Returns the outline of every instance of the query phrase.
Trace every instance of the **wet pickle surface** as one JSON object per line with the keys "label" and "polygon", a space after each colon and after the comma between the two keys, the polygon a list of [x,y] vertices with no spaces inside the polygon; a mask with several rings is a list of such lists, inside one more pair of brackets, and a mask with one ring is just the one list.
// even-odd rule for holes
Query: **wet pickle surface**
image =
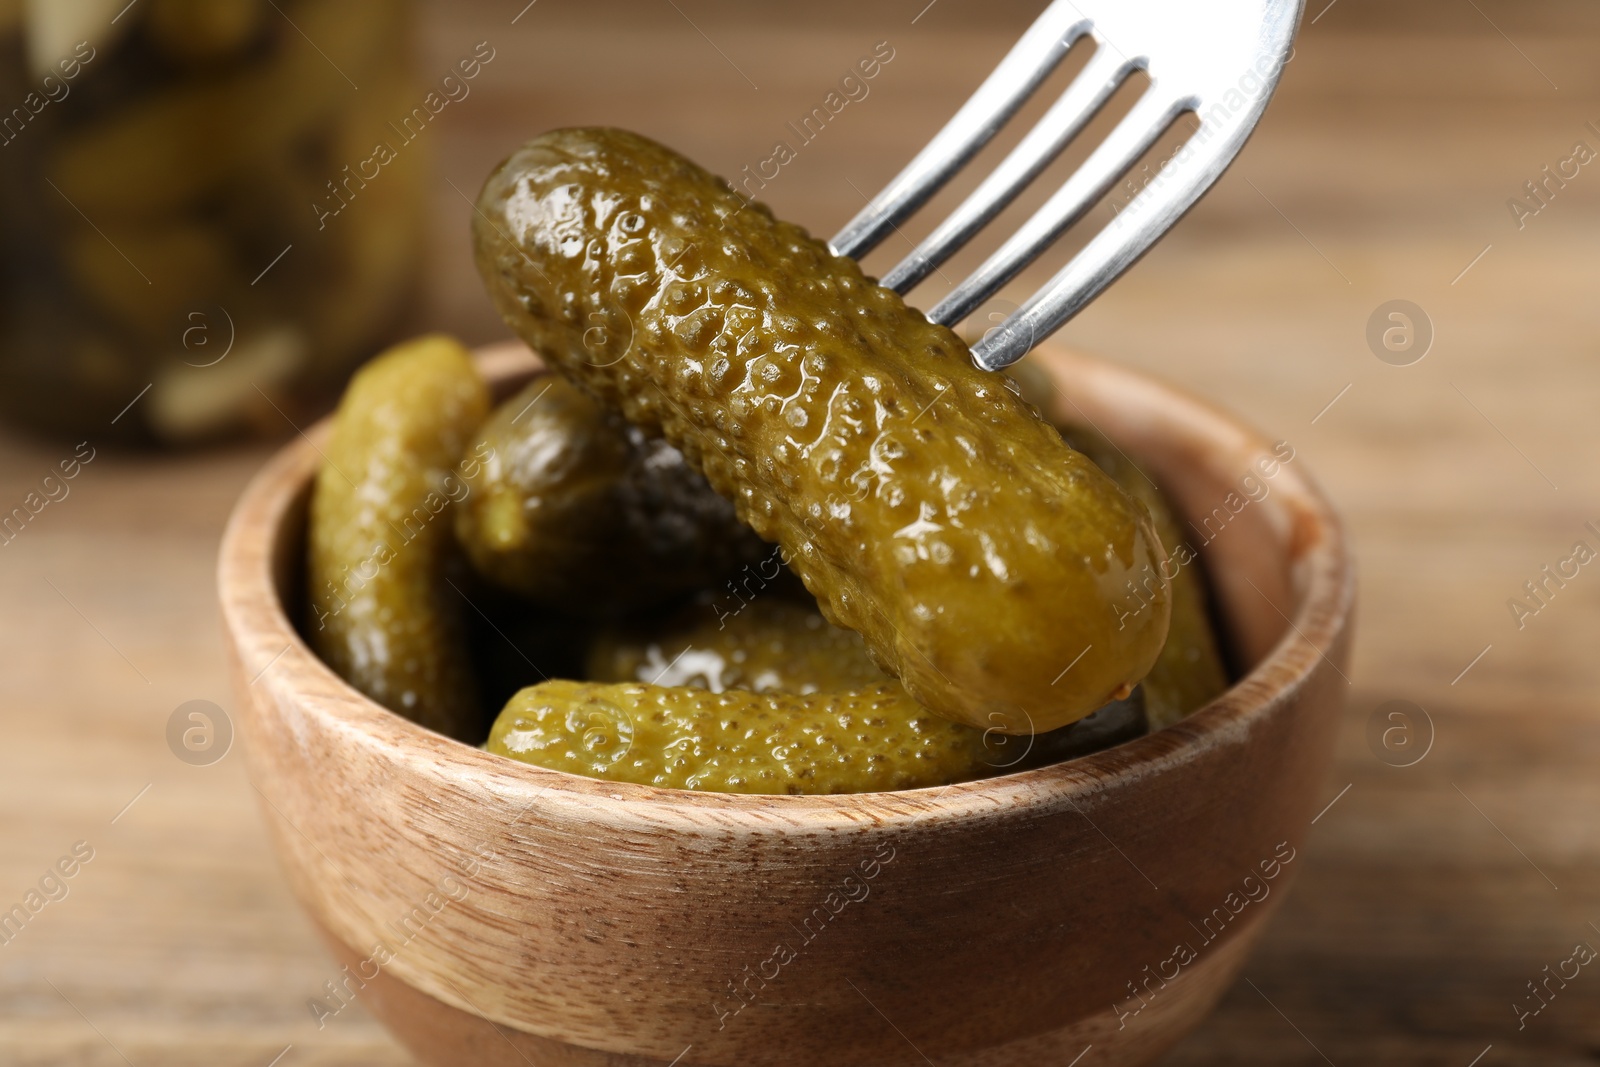
{"label": "wet pickle surface", "polygon": [[1168,623],[1167,589],[1158,581],[1150,609],[1119,629],[1114,604],[1127,581],[1160,569],[1162,549],[1145,511],[1017,397],[1006,379],[973,367],[966,346],[804,232],[737,196],[719,179],[651,141],[619,130],[564,130],[541,136],[513,155],[485,183],[474,224],[477,264],[503,317],[541,354],[636,425],[677,445],[759,536],[777,543],[832,622],[861,633],[877,659],[921,705],[957,721],[1019,733],[1050,729],[1083,717],[1142,679],[1160,653]]}
{"label": "wet pickle surface", "polygon": [[659,439],[650,439],[558,376],[540,378],[499,407],[480,430],[473,449],[487,456],[469,483],[472,491],[455,510],[455,534],[476,570],[493,584],[575,615],[602,617],[649,606],[701,587],[772,550],[737,520],[731,503],[717,495],[676,449]]}
{"label": "wet pickle surface", "polygon": [[462,616],[466,601],[451,585],[447,567],[454,544],[449,509],[469,492],[465,478],[481,458],[465,452],[490,406],[487,391],[462,345],[444,337],[425,337],[391,349],[364,367],[351,382],[338,409],[311,500],[309,530],[309,638],[320,656],[351,684],[376,701],[419,724],[460,739],[476,741],[482,735]]}
{"label": "wet pickle surface", "polygon": [[859,634],[829,625],[815,606],[771,596],[748,603],[736,614],[720,617],[697,604],[653,634],[606,634],[597,641],[588,656],[588,679],[607,682],[642,682],[670,686],[686,685],[718,692],[730,689],[801,694],[895,683],[871,659]]}
{"label": "wet pickle surface", "polygon": [[[1158,730],[1179,721],[1224,692],[1229,686],[1228,674],[1210,618],[1206,582],[1197,552],[1188,543],[1184,531],[1163,492],[1123,453],[1091,427],[1069,426],[1063,431],[1072,445],[1087,454],[1130,495],[1144,504],[1169,555],[1164,573],[1169,577],[1171,613],[1167,639],[1154,666],[1141,684],[1151,730]],[[1148,596],[1142,583],[1136,581],[1126,592],[1119,613],[1140,611]]]}
{"label": "wet pickle surface", "polygon": [[940,785],[996,773],[981,731],[930,714],[892,683],[850,691],[796,694],[729,689],[722,691],[632,683],[611,684],[556,680],[522,690],[506,705],[491,731],[487,750],[522,761],[592,777],[665,787],[724,792],[776,794],[877,792]]}
{"label": "wet pickle surface", "polygon": [[605,779],[683,788],[756,793],[834,793],[913,788],[981,778],[1080,756],[1144,734],[1143,708],[1133,702],[1111,706],[1065,728],[1031,738],[972,728],[930,715],[872,663],[858,634],[828,625],[816,607],[775,597],[752,602],[737,614],[710,621],[701,605],[643,635],[602,637],[590,658],[590,683],[552,682],[525,689],[510,701],[492,730],[488,750],[531,763]]}

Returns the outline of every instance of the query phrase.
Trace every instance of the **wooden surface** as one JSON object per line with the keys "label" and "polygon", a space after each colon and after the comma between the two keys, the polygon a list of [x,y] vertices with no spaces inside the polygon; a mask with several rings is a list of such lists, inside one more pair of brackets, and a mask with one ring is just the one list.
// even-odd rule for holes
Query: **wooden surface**
{"label": "wooden surface", "polygon": [[[1195,387],[1291,442],[1345,512],[1362,563],[1360,624],[1339,759],[1296,886],[1220,1010],[1166,1062],[1173,1064],[1439,1064],[1592,1064],[1600,1039],[1600,972],[1587,967],[1519,1030],[1514,1007],[1584,939],[1599,947],[1600,827],[1597,804],[1600,579],[1587,567],[1519,630],[1505,603],[1600,521],[1597,450],[1600,176],[1588,166],[1519,232],[1505,202],[1559,160],[1600,116],[1600,11],[1580,3],[1338,1],[1305,31],[1279,97],[1241,163],[1183,227],[1063,335],[1069,342]],[[287,893],[237,752],[208,768],[181,764],[166,747],[166,720],[183,700],[228,701],[212,576],[215,546],[230,505],[266,449],[242,448],[180,458],[98,457],[1,555],[0,905],[10,907],[80,840],[95,856],[0,954],[0,1063],[23,1065],[268,1065],[365,1065],[404,1065],[409,1059],[356,1007],[318,1029],[305,1003],[338,971]],[[467,193],[518,139],[551,125],[603,121],[639,128],[728,173],[771,155],[771,142],[881,39],[897,48],[864,102],[850,105],[762,194],[782,213],[828,234],[932,131],[1026,21],[1026,5],[947,0],[902,3],[798,5],[780,19],[708,0],[636,6],[539,0],[511,26],[523,0],[474,0],[435,7],[425,63],[443,69],[487,38],[501,53],[439,130],[441,174]],[[476,342],[502,336],[466,259],[467,204],[443,179],[436,188],[438,251],[425,317]],[[1410,368],[1380,363],[1363,338],[1373,309],[1396,297],[1422,304],[1438,329],[1432,353]],[[1437,732],[1426,759],[1404,770],[1381,763],[1367,745],[1368,716],[1395,698],[1425,707]],[[0,497],[9,509],[71,450],[7,437],[0,446]]]}

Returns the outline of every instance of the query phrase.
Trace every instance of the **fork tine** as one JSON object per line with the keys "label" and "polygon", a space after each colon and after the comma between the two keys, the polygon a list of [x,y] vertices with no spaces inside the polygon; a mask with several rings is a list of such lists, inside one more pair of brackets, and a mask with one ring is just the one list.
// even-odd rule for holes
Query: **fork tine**
{"label": "fork tine", "polygon": [[1155,81],[1113,131],[1066,182],[1010,239],[928,314],[930,321],[949,326],[961,321],[1049,247],[1129,170],[1179,114],[1193,108],[1194,100],[1163,97],[1160,83]]}
{"label": "fork tine", "polygon": [[[1070,320],[1147,251],[1211,186],[1236,155],[1241,138],[1219,137],[1196,146],[1194,155],[1173,164],[1149,185],[1019,310],[972,348],[973,359],[980,367],[1001,371],[1023,357],[1033,346]],[[1245,123],[1245,134],[1255,124]]]}
{"label": "fork tine", "polygon": [[945,182],[976,154],[1020,107],[1062,59],[1071,45],[1086,32],[1089,24],[1070,0],[1054,0],[954,116],[893,180],[829,243],[835,254],[860,258],[873,249],[889,232],[930,198]]}
{"label": "fork tine", "polygon": [[1046,168],[1101,109],[1131,72],[1141,65],[1102,43],[1079,75],[1032,130],[957,209],[882,279],[880,284],[902,294],[914,287],[991,221],[1022,190]]}

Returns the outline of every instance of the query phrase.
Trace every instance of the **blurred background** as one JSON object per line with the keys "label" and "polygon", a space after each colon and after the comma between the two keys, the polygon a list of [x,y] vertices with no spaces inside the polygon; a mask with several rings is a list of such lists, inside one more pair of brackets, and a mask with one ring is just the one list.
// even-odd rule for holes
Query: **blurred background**
{"label": "blurred background", "polygon": [[[490,168],[523,140],[554,125],[610,124],[636,129],[735,179],[771,159],[780,140],[797,150],[758,193],[780,215],[830,236],[932,135],[1043,6],[1036,0],[819,0],[803,5],[703,0],[0,1],[0,523],[0,911],[23,899],[64,856],[80,861],[61,893],[0,945],[0,1063],[20,1065],[402,1065],[410,1059],[359,1009],[318,1025],[306,1005],[337,972],[279,878],[238,752],[186,763],[169,743],[168,720],[188,700],[229,704],[211,568],[229,506],[271,448],[315,421],[352,367],[392,337],[438,328],[476,344],[505,337],[469,259],[470,202]],[[1549,581],[1580,540],[1600,547],[1600,361],[1600,7],[1575,0],[1310,0],[1294,60],[1254,141],[1209,199],[1057,341],[1175,380],[1289,442],[1342,508],[1362,563],[1358,636],[1340,756],[1295,889],[1219,1012],[1165,1061],[1172,1064],[1585,1064],[1600,1059],[1600,974],[1589,971],[1536,1002],[1530,989],[1583,943],[1600,946],[1600,571]],[[803,145],[792,129],[866,56],[880,70]],[[928,307],[986,244],[919,289],[912,302]],[[955,183],[903,237],[912,242],[973,182]],[[1069,243],[1008,291],[1020,300],[1062,262]],[[1092,217],[1103,223],[1138,185],[1114,192]],[[898,255],[892,243],[867,262],[881,271]]]}

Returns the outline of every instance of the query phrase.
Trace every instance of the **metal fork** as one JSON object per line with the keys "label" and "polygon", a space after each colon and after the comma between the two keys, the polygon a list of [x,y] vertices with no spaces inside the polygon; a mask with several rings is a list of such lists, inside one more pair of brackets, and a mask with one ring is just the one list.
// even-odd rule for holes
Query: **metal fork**
{"label": "metal fork", "polygon": [[1034,215],[973,273],[929,312],[930,320],[953,327],[971,314],[1084,216],[1186,111],[1199,117],[1200,125],[1169,163],[1049,282],[972,349],[975,362],[991,371],[1007,368],[1078,313],[1150,248],[1219,178],[1253,132],[1291,55],[1304,0],[1054,0],[946,126],[830,243],[834,253],[861,258],[918,209],[978,152],[1030,97],[1080,38],[1092,38],[1095,48],[1087,64],[1039,122],[962,204],[880,282],[903,295],[939,266],[998,214],[1074,140],[1134,71],[1145,70],[1151,83],[1114,130]]}

